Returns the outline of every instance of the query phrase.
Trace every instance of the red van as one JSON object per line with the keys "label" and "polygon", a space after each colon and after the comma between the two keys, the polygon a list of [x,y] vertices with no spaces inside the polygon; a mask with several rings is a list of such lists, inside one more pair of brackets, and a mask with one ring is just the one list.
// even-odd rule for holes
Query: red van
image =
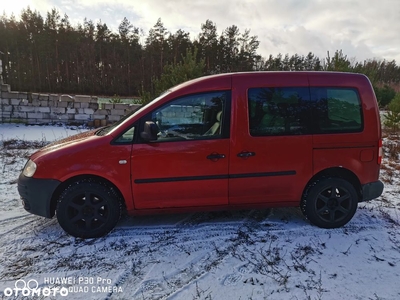
{"label": "red van", "polygon": [[103,236],[115,227],[124,209],[128,214],[211,210],[289,206],[299,206],[311,223],[324,228],[341,227],[352,219],[359,202],[379,197],[383,190],[383,183],[378,180],[382,153],[381,127],[377,101],[368,78],[359,74],[324,72],[249,72],[208,76],[189,81],[172,88],[150,103],[113,125],[74,136],[48,145],[31,156],[19,178],[18,187],[25,209],[31,213],[50,218],[56,214],[59,223],[64,230],[73,236],[87,238]]}

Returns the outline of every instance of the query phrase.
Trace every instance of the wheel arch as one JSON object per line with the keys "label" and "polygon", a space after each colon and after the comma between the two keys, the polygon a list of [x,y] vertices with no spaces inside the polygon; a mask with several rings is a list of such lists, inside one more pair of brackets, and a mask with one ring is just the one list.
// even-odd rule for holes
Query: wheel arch
{"label": "wheel arch", "polygon": [[339,167],[333,167],[321,171],[315,174],[307,183],[303,191],[303,198],[312,183],[323,178],[332,177],[336,177],[341,178],[348,181],[349,183],[353,185],[357,193],[357,195],[359,199],[359,202],[362,198],[362,194],[361,183],[357,176],[351,171],[345,168]]}
{"label": "wheel arch", "polygon": [[121,192],[117,186],[110,181],[100,176],[90,174],[86,174],[84,175],[80,175],[72,177],[60,183],[56,189],[53,193],[50,204],[50,214],[52,218],[55,214],[55,212],[57,205],[57,201],[62,192],[71,184],[78,181],[85,180],[91,180],[102,183],[103,184],[111,187],[116,192],[118,196],[118,200],[121,204],[123,209],[125,210],[126,208],[125,200],[122,193]]}

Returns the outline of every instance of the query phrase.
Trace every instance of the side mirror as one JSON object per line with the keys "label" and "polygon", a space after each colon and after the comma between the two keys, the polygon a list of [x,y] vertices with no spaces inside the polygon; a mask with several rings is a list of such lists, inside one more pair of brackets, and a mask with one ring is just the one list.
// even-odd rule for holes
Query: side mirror
{"label": "side mirror", "polygon": [[144,129],[143,132],[140,133],[141,138],[142,138],[146,141],[153,141],[157,140],[157,134],[159,133],[159,129],[157,125],[152,121],[146,121],[144,125]]}

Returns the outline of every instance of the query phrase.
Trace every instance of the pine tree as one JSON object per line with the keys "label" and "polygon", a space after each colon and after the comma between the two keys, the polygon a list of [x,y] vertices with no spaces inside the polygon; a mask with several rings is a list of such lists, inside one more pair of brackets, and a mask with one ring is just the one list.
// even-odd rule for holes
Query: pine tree
{"label": "pine tree", "polygon": [[393,100],[392,100],[388,106],[388,111],[386,117],[385,115],[384,125],[388,128],[394,131],[398,131],[399,130],[400,122],[400,93],[397,93]]}

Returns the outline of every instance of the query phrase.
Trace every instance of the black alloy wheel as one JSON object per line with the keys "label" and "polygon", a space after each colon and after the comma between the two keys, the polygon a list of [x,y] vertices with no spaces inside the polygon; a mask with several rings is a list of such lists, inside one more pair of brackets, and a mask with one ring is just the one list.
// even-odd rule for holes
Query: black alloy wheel
{"label": "black alloy wheel", "polygon": [[311,222],[316,225],[323,228],[335,228],[340,227],[349,222],[354,215],[356,211],[358,203],[358,197],[354,186],[347,181],[341,178],[323,178],[323,179],[313,182],[309,187],[306,192],[301,205],[302,211]]}
{"label": "black alloy wheel", "polygon": [[81,180],[73,183],[66,188],[61,194],[58,201],[56,212],[57,218],[60,225],[66,232],[73,236],[83,238],[93,238],[100,237],[105,235],[114,228],[121,216],[121,204],[116,193],[113,188],[102,183],[89,180]]}

